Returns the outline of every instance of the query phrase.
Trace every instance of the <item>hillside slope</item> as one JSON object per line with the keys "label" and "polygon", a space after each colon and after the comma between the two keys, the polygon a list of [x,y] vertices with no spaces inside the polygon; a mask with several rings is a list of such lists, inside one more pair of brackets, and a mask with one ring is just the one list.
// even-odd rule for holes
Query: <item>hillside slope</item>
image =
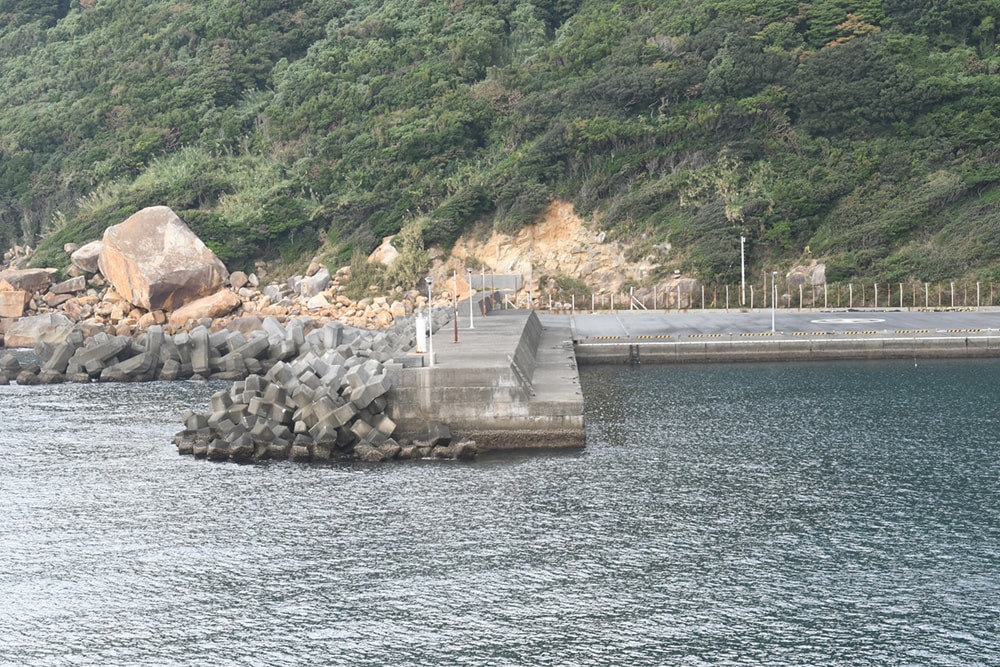
{"label": "hillside slope", "polygon": [[354,250],[369,252],[382,236],[406,229],[409,263],[392,277],[403,284],[423,271],[427,245],[450,247],[462,232],[516,232],[557,198],[631,248],[634,258],[660,253],[659,271],[732,279],[738,272],[740,236],[747,237],[750,262],[785,266],[806,256],[826,262],[830,281],[853,276],[892,280],[1000,277],[1000,58],[995,49],[1000,7],[986,0],[760,2],[752,0],[613,2],[574,0],[427,3],[416,0],[208,0],[201,2],[74,0],[52,3],[0,0],[0,245],[42,243],[34,263],[64,264],[63,242],[89,240],[144,205],[171,205],[231,268],[249,267],[258,258],[294,263],[323,247],[344,263]]}

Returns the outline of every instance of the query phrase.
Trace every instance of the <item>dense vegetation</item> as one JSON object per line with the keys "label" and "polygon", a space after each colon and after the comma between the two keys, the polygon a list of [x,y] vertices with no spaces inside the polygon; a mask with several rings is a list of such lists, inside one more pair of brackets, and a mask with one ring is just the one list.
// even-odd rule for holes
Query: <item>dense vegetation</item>
{"label": "dense vegetation", "polygon": [[170,205],[235,269],[266,257],[293,262],[325,245],[342,263],[404,227],[415,272],[423,245],[445,245],[475,226],[512,231],[533,220],[552,197],[568,199],[617,238],[634,242],[636,255],[665,255],[666,265],[711,278],[737,276],[741,234],[756,262],[827,261],[830,280],[859,275],[880,279],[1000,278],[1000,58],[996,48],[999,0],[670,0],[619,2],[604,0],[206,0],[197,3],[178,0],[0,0],[0,245],[42,242],[36,263],[63,264],[62,243],[88,240],[143,206]]}

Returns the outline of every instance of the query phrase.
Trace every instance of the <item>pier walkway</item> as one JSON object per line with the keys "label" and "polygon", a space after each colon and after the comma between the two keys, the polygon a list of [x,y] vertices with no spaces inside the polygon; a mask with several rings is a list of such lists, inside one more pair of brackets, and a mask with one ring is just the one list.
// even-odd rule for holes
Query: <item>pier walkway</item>
{"label": "pier walkway", "polygon": [[476,312],[471,329],[468,318],[462,318],[460,309],[457,344],[453,322],[449,322],[434,333],[428,352],[420,357],[418,366],[392,369],[392,416],[401,434],[416,438],[436,423],[448,424],[453,431],[473,439],[485,449],[580,446],[584,445],[583,401],[569,320],[552,321],[543,325],[535,312],[523,310],[495,311],[484,317]]}

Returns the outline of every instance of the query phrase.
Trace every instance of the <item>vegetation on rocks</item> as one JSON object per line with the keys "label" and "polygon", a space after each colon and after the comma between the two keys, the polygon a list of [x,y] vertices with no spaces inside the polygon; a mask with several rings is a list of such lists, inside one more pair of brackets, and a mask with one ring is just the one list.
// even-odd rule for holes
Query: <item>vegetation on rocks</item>
{"label": "vegetation on rocks", "polygon": [[86,242],[143,207],[164,204],[175,210],[230,268],[250,270],[259,258],[293,264],[320,251],[343,266],[355,251],[368,254],[384,236],[406,230],[402,265],[377,279],[404,285],[423,272],[432,246],[448,247],[474,227],[512,232],[533,221],[552,199],[567,200],[614,238],[662,254],[658,278],[678,269],[707,281],[738,277],[740,236],[748,237],[749,260],[785,267],[809,258],[825,261],[830,282],[857,276],[894,281],[1000,277],[1000,61],[996,46],[1000,6],[987,0],[824,0],[789,2],[745,0],[613,2],[593,0],[456,0],[439,4],[409,0],[210,0],[203,1],[0,0],[0,246],[37,245],[33,265],[66,266],[65,242]]}

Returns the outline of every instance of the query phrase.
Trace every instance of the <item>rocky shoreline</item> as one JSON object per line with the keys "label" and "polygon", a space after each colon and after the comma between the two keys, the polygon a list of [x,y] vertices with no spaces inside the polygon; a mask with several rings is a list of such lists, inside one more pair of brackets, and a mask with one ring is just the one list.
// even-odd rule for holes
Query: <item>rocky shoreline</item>
{"label": "rocky shoreline", "polygon": [[[469,458],[478,452],[474,442],[453,442],[447,425],[433,425],[426,437],[406,442],[393,440],[395,425],[385,412],[392,395],[387,370],[421,362],[412,352],[417,339],[415,311],[428,309],[427,300],[416,291],[352,301],[342,293],[346,268],[334,274],[314,261],[305,274],[261,287],[256,275],[228,271],[169,208],[153,206],[106,230],[103,240],[68,248],[73,264],[66,279],[54,283],[55,269],[16,268],[30,255],[30,249],[12,249],[5,257],[9,268],[0,272],[0,346],[31,348],[38,362],[22,364],[12,353],[0,354],[0,385],[193,380],[232,381],[232,389],[215,393],[208,412],[186,414],[175,442],[181,453],[217,460],[246,461],[268,459],[324,461],[339,457],[375,461],[398,458]],[[433,308],[430,326],[435,330],[451,319],[452,308]]]}
{"label": "rocky shoreline", "polygon": [[[0,384],[32,385],[65,382],[112,382],[196,380],[231,381],[231,388],[214,393],[207,413],[191,412],[181,417],[185,428],[173,439],[180,453],[213,460],[254,461],[269,459],[322,462],[340,458],[372,462],[394,459],[437,458],[473,458],[479,451],[473,441],[453,442],[449,426],[435,423],[425,437],[402,442],[393,438],[396,426],[386,413],[392,398],[388,370],[414,362],[415,318],[402,318],[386,330],[373,332],[346,327],[336,321],[320,324],[310,318],[293,319],[284,325],[271,316],[248,336],[226,329],[211,332],[202,324],[189,331],[168,335],[160,325],[153,325],[136,338],[103,332],[86,338],[79,329],[73,329],[60,344],[40,342],[33,349],[38,362],[23,364],[11,352],[0,356]],[[450,321],[450,309],[436,309],[432,319],[435,330]]]}

